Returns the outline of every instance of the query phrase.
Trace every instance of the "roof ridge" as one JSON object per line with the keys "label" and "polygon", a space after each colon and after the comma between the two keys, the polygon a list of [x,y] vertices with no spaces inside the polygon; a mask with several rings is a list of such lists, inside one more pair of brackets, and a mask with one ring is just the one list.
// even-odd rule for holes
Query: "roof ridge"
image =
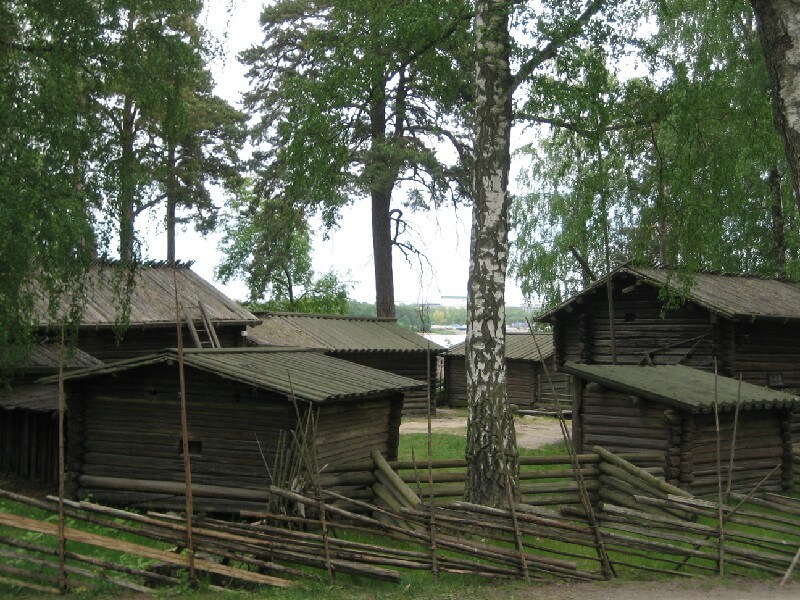
{"label": "roof ridge", "polygon": [[100,257],[92,260],[90,265],[101,267],[128,267],[132,266],[136,268],[146,267],[147,268],[168,268],[189,269],[193,266],[195,261],[191,260],[187,261],[177,260],[173,261],[159,260],[129,261],[124,261],[117,259]]}
{"label": "roof ridge", "polygon": [[345,315],[335,314],[313,313],[291,312],[275,311],[254,311],[253,314],[260,316],[301,317],[327,319],[368,321],[381,322],[397,322],[397,319],[392,317],[384,317],[356,315]]}

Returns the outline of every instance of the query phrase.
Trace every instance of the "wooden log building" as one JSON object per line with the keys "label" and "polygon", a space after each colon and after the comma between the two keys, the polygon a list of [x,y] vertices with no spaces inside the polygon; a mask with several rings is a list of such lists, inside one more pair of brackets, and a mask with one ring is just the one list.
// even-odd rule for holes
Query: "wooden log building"
{"label": "wooden log building", "polygon": [[[289,313],[258,313],[257,317],[263,321],[260,325],[250,326],[247,331],[249,342],[259,346],[281,346],[309,348],[358,364],[382,370],[423,382],[430,381],[432,408],[435,412],[436,360],[444,348],[398,325],[395,319],[385,318]],[[407,391],[405,395],[404,413],[418,413],[427,411],[428,389],[424,386],[419,389]]]}
{"label": "wooden log building", "polygon": [[[748,491],[777,467],[761,490],[790,491],[793,484],[793,457],[790,430],[790,413],[800,405],[798,396],[738,381],[680,365],[656,366],[635,366],[591,365],[568,362],[561,369],[573,376],[574,388],[573,417],[573,441],[579,453],[597,444],[613,452],[663,451],[666,480],[696,495],[717,493],[717,437],[714,411],[715,399],[719,410],[722,484],[727,487],[731,450],[733,446],[732,490]],[[735,443],[733,433],[736,420]]]}
{"label": "wooden log building", "polygon": [[[176,279],[183,326],[183,337],[187,345],[201,347],[239,347],[244,345],[246,327],[259,324],[259,319],[191,270],[191,263],[170,263],[156,262],[137,265],[128,301],[130,309],[127,327],[122,330],[118,329],[121,307],[125,301],[119,287],[126,272],[115,262],[99,262],[91,267],[85,279],[85,303],[77,340],[78,348],[103,361],[110,361],[136,357],[177,345],[175,291]],[[49,321],[46,297],[42,296],[37,310],[41,335],[55,329]]]}
{"label": "wooden log building", "polygon": [[[244,508],[263,509],[281,433],[293,431],[304,411],[317,410],[317,428],[313,444],[320,468],[328,464],[342,465],[367,460],[374,449],[389,459],[396,459],[403,392],[424,385],[419,382],[311,351],[292,349],[247,348],[243,349],[188,349],[184,355],[190,455],[196,507],[201,510],[229,511]],[[168,351],[72,373],[65,380],[68,410],[67,487],[71,496],[93,498],[102,503],[165,507],[182,507],[184,472],[182,455],[177,351]],[[348,489],[336,488],[336,481],[322,481],[328,488],[347,493]]]}
{"label": "wooden log building", "polygon": [[[554,358],[553,338],[551,333],[506,333],[506,361],[508,394],[509,402],[525,409],[553,409],[555,399],[566,409],[571,409],[572,399],[569,376],[556,370]],[[452,347],[443,354],[444,368],[444,402],[453,407],[463,407],[467,405],[465,349],[465,341]],[[545,372],[545,364],[552,381],[552,389]]]}
{"label": "wooden log building", "polygon": [[[713,372],[715,363],[720,374],[736,378],[740,376],[745,382],[791,393],[800,393],[800,286],[790,282],[756,277],[706,273],[691,274],[688,284],[674,273],[661,269],[623,266],[611,273],[612,284],[614,336],[617,364],[649,364],[660,365],[679,364]],[[552,324],[554,332],[555,361],[559,366],[568,361],[589,364],[612,364],[612,342],[606,284],[605,277],[541,316],[538,320]],[[800,412],[793,417],[793,432],[795,443],[800,442]]]}
{"label": "wooden log building", "polygon": [[[35,346],[27,363],[8,388],[0,391],[0,471],[41,483],[46,486],[56,485],[58,480],[58,424],[57,420],[58,394],[57,383],[44,384],[35,382],[41,377],[56,374],[59,368],[61,350],[59,345],[42,343]],[[77,349],[68,349],[65,354],[65,367],[67,371],[101,365],[100,361]]]}

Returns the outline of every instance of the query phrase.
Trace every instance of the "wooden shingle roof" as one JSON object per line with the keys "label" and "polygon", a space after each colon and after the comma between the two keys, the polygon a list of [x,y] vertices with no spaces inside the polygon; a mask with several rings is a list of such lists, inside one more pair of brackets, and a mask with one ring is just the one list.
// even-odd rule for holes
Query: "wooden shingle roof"
{"label": "wooden shingle roof", "polygon": [[248,338],[257,345],[302,347],[342,352],[377,352],[384,351],[403,352],[440,351],[442,347],[398,325],[395,319],[367,317],[289,313],[258,313],[262,323],[248,328]]}
{"label": "wooden shingle roof", "polygon": [[[690,275],[692,283],[685,291],[683,283],[674,272],[664,269],[631,267],[626,265],[618,268],[610,274],[615,280],[629,274],[640,282],[659,289],[669,285],[690,301],[720,316],[734,320],[756,319],[800,320],[800,285],[786,281],[750,276],[708,273],[694,273]],[[574,296],[538,317],[539,321],[549,321],[557,313],[579,302],[588,295],[600,292],[605,293],[606,278],[602,278]]]}
{"label": "wooden shingle roof", "polygon": [[[184,354],[184,363],[186,367],[214,374],[220,377],[289,396],[292,392],[297,399],[313,402],[369,397],[388,392],[398,392],[425,387],[423,382],[364,366],[309,350],[293,348],[225,348],[221,349],[185,349]],[[111,363],[98,367],[72,372],[64,376],[66,381],[87,379],[137,369],[156,364],[177,364],[177,350],[169,349],[152,355]],[[42,381],[49,382],[54,378],[48,378]]]}
{"label": "wooden shingle roof", "polygon": [[723,411],[734,410],[738,400],[741,410],[800,407],[800,397],[744,382],[740,382],[734,379],[680,365],[650,366],[591,365],[567,362],[559,369],[564,372],[612,389],[693,413],[708,413],[714,410],[715,392],[719,409]]}
{"label": "wooden shingle roof", "polygon": [[[60,345],[55,343],[40,343],[35,345],[30,358],[26,364],[22,367],[22,371],[29,372],[48,372],[57,371],[59,367],[61,350]],[[102,361],[77,348],[70,348],[66,350],[64,358],[66,369],[77,369],[90,367],[102,364]]]}
{"label": "wooden shingle roof", "polygon": [[[506,333],[506,359],[515,360],[527,360],[537,362],[548,358],[553,355],[554,350],[552,333]],[[459,356],[464,357],[466,342],[462,342],[451,347],[446,354],[449,356]]]}
{"label": "wooden shingle roof", "polygon": [[[199,319],[199,306],[201,302],[212,323],[244,326],[258,323],[259,319],[191,270],[190,264],[151,263],[136,266],[135,285],[130,296],[130,326],[175,326],[176,315],[175,298],[175,278],[177,283],[179,301],[191,316]],[[86,300],[81,325],[87,327],[114,327],[119,313],[119,267],[114,263],[97,263],[90,268],[86,281]],[[40,326],[46,326],[48,322],[46,297],[39,297],[37,305]]]}
{"label": "wooden shingle roof", "polygon": [[54,383],[43,384],[33,383],[27,384],[15,385],[9,389],[0,389],[0,408],[7,410],[25,410],[35,412],[51,413],[58,410],[58,385]]}

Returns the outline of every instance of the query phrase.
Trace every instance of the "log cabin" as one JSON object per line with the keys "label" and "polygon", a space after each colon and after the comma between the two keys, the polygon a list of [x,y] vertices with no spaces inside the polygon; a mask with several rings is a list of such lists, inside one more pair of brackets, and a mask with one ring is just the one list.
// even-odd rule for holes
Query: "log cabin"
{"label": "log cabin", "polygon": [[[423,382],[430,381],[431,408],[435,413],[436,361],[443,348],[419,335],[398,325],[396,319],[386,318],[268,312],[256,314],[262,324],[248,327],[247,332],[249,343],[259,346],[285,346],[310,348],[358,364],[382,370]],[[404,414],[427,412],[428,398],[428,388],[424,387],[406,392],[404,403]]]}
{"label": "log cabin", "polygon": [[[198,347],[238,347],[244,345],[246,326],[259,324],[259,319],[191,270],[191,263],[173,263],[153,262],[136,265],[129,297],[125,298],[119,287],[128,273],[115,262],[99,262],[91,266],[84,281],[85,300],[77,341],[78,348],[103,361],[110,361],[136,357],[177,345],[176,310],[176,283],[182,323],[182,335],[187,344]],[[36,308],[41,336],[53,330],[47,308],[47,298],[42,295]],[[118,326],[122,306],[129,305],[129,314],[126,327],[122,329]]]}
{"label": "log cabin", "polygon": [[[324,478],[324,465],[345,465],[367,460],[374,449],[389,459],[396,459],[403,392],[424,386],[420,382],[305,349],[244,348],[240,349],[186,349],[184,357],[189,448],[195,504],[199,510],[231,512],[245,508],[264,510],[281,435],[289,437],[306,411],[316,411],[316,431],[313,437],[313,452],[323,473],[322,485],[341,492],[351,492]],[[182,507],[184,473],[181,432],[178,354],[174,349],[71,373],[65,379],[67,405],[69,410],[66,462],[67,491],[74,497],[91,497],[102,503],[168,508]]]}
{"label": "log cabin", "polygon": [[[554,400],[558,400],[563,409],[571,409],[572,399],[569,376],[555,370],[553,342],[552,333],[525,333],[506,333],[506,359],[508,398],[510,403],[524,409],[553,410]],[[444,401],[451,407],[463,407],[467,405],[465,350],[466,343],[463,342],[452,347],[443,354],[444,366]]]}
{"label": "log cabin", "polygon": [[[663,451],[666,480],[696,495],[717,493],[717,441],[715,401],[719,418],[722,480],[725,487],[731,472],[731,489],[749,492],[757,483],[766,478],[761,490],[791,491],[793,483],[793,457],[790,430],[790,412],[800,406],[799,396],[719,376],[705,371],[677,365],[644,366],[622,365],[592,365],[566,362],[561,370],[573,376],[574,388],[573,415],[573,442],[578,452],[589,451],[597,444],[613,452]],[[733,446],[733,470],[728,470]]]}
{"label": "log cabin", "polygon": [[[58,388],[56,383],[42,384],[35,381],[41,377],[57,374],[61,360],[59,345],[41,343],[34,346],[31,356],[7,389],[0,390],[0,472],[37,482],[46,487],[52,487],[58,483]],[[79,350],[72,348],[65,352],[64,367],[67,372],[103,364],[99,360]]]}
{"label": "log cabin", "polygon": [[[568,361],[589,364],[612,364],[612,349],[616,352],[617,364],[683,365],[713,372],[716,367],[720,374],[756,385],[794,393],[800,392],[800,285],[786,281],[728,274],[696,273],[684,281],[674,273],[663,269],[631,267],[626,264],[611,273],[614,334],[612,341],[606,278],[597,281],[578,294],[539,316],[538,320],[553,325],[555,360],[559,366]],[[800,413],[793,415],[793,432],[795,443],[800,442]]]}

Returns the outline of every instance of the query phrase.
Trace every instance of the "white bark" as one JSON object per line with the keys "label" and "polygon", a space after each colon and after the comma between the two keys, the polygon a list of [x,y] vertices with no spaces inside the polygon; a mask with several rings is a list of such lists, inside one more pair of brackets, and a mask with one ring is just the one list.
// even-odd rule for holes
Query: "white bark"
{"label": "white bark", "polygon": [[505,359],[505,283],[508,255],[508,181],[510,164],[511,98],[513,86],[509,63],[508,3],[494,0],[478,1],[476,11],[476,86],[476,153],[468,305],[466,364],[468,400],[468,433],[467,448],[468,472],[465,498],[472,502],[498,506],[507,499],[507,480],[515,487],[518,471],[518,456],[513,421],[507,397]]}
{"label": "white bark", "polygon": [[800,0],[751,0],[757,21],[758,32],[764,49],[766,61],[772,83],[773,116],[776,127],[784,142],[787,157],[791,171],[795,196],[800,204]]}

